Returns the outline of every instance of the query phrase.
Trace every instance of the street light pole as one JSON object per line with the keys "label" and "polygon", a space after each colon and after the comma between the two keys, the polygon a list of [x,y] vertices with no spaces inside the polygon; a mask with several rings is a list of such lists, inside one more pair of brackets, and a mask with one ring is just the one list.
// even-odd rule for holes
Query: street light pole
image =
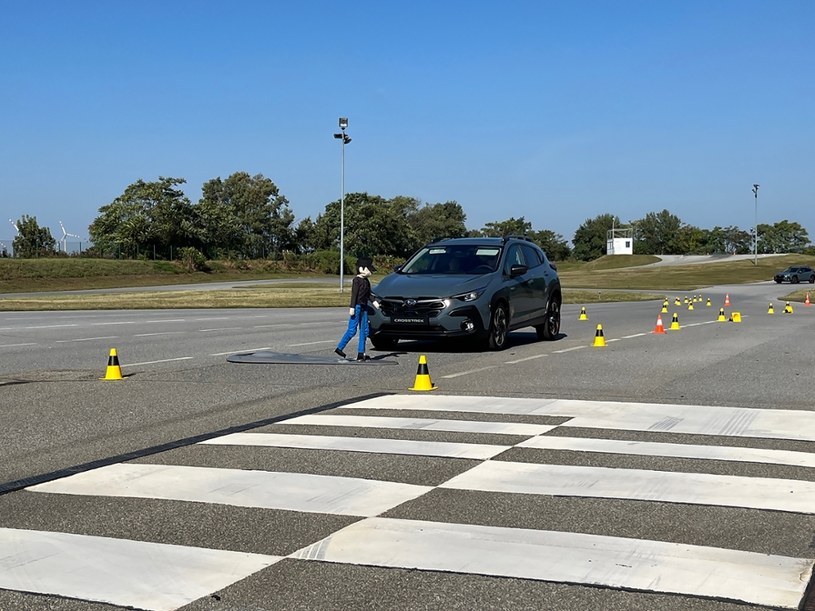
{"label": "street light pole", "polygon": [[340,283],[339,292],[342,293],[344,288],[344,196],[345,190],[344,186],[345,164],[345,145],[351,142],[351,139],[345,132],[348,125],[348,119],[344,117],[340,117],[338,122],[342,133],[335,133],[333,138],[342,140],[341,167],[341,197],[340,220]]}
{"label": "street light pole", "polygon": [[757,244],[758,240],[757,227],[757,200],[758,192],[760,185],[758,184],[754,184],[752,190],[754,194],[755,203],[755,207],[754,238],[754,266],[757,266]]}

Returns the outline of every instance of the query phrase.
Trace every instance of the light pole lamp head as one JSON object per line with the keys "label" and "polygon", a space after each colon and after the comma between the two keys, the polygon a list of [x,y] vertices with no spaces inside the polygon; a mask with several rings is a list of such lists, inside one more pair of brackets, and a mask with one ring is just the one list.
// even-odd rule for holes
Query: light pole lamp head
{"label": "light pole lamp head", "polygon": [[348,118],[344,117],[340,117],[339,120],[339,126],[341,130],[345,130],[348,126]]}
{"label": "light pole lamp head", "polygon": [[753,193],[757,196],[758,191],[760,186],[759,184],[754,184],[752,189]]}

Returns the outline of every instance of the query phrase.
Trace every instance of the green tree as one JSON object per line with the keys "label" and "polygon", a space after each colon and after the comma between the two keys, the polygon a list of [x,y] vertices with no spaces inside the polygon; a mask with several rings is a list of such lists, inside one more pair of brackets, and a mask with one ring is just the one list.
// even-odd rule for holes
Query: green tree
{"label": "green tree", "polygon": [[294,245],[294,232],[291,227],[294,217],[287,200],[280,192],[274,182],[260,174],[252,176],[245,172],[236,172],[224,180],[218,177],[203,184],[203,194],[199,204],[204,241],[208,250],[224,250],[238,253],[244,257],[253,258],[266,256],[271,253],[277,253]]}
{"label": "green tree", "polygon": [[577,229],[572,240],[573,247],[572,256],[578,260],[587,261],[595,259],[607,253],[607,236],[608,230],[621,225],[619,218],[611,214],[606,213],[585,221]]}
{"label": "green tree", "polygon": [[415,234],[417,242],[413,249],[418,248],[422,245],[446,237],[462,237],[467,235],[466,223],[466,215],[461,205],[454,201],[450,201],[442,203],[429,204],[419,207],[407,217]]}
{"label": "green tree", "polygon": [[56,241],[52,236],[49,228],[45,227],[40,227],[35,217],[24,215],[19,220],[13,224],[17,227],[18,234],[14,239],[12,245],[15,257],[24,258],[30,258],[48,256],[54,255],[56,251]]}
{"label": "green tree", "polygon": [[197,215],[190,201],[178,187],[186,182],[183,178],[159,177],[159,181],[147,182],[140,179],[128,186],[123,193],[112,202],[99,208],[100,215],[90,224],[89,233],[95,248],[102,252],[115,252],[129,256],[150,255],[154,254],[169,258],[173,248],[200,246]]}
{"label": "green tree", "polygon": [[808,232],[799,223],[782,220],[771,225],[763,224],[758,224],[758,253],[803,253],[809,242]]}
{"label": "green tree", "polygon": [[[405,256],[414,250],[418,240],[413,228],[408,221],[409,216],[416,212],[416,200],[401,196],[388,200],[378,196],[365,193],[348,193],[344,199],[344,253],[350,256],[367,255],[382,255]],[[327,205],[324,212],[318,216],[313,225],[313,247],[319,250],[339,248],[341,201],[334,201]]]}
{"label": "green tree", "polygon": [[649,212],[644,218],[634,222],[635,228],[635,236],[634,243],[635,251],[639,254],[649,254],[653,255],[664,254],[686,254],[681,242],[679,233],[682,223],[679,217],[664,209],[660,213]]}
{"label": "green tree", "polygon": [[566,261],[571,255],[571,250],[567,242],[561,235],[549,230],[543,230],[539,231],[532,231],[527,235],[544,250],[549,258],[554,261]]}
{"label": "green tree", "polygon": [[523,217],[518,218],[512,217],[503,221],[495,221],[486,223],[479,233],[483,236],[487,237],[491,236],[500,237],[511,235],[525,236],[532,231],[532,223],[528,221]]}

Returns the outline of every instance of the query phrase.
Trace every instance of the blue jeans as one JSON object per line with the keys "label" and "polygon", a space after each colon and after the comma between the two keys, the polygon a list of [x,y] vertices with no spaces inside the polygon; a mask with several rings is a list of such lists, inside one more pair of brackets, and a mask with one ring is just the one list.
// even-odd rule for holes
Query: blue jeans
{"label": "blue jeans", "polygon": [[366,306],[356,305],[354,316],[349,317],[348,327],[345,333],[342,337],[337,347],[342,351],[356,333],[359,327],[358,353],[365,354],[366,343],[368,334],[368,312]]}

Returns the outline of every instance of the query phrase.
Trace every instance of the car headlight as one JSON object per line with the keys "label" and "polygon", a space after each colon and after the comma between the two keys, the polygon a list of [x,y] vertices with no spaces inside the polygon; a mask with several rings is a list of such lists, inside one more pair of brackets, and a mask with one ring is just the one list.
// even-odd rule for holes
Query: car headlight
{"label": "car headlight", "polygon": [[371,296],[371,304],[372,304],[374,308],[379,309],[381,308],[380,298],[376,295],[372,293]]}
{"label": "car headlight", "polygon": [[486,288],[481,288],[452,296],[451,299],[455,299],[460,300],[465,302],[469,302],[477,300],[484,292]]}

